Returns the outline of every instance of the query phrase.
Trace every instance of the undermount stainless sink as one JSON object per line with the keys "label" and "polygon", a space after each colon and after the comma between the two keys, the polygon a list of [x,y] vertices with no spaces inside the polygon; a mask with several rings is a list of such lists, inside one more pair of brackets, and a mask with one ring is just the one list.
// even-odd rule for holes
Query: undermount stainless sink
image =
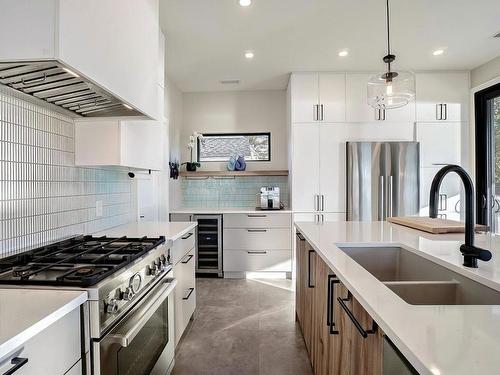
{"label": "undermount stainless sink", "polygon": [[387,246],[385,247],[341,247],[339,248],[379,280],[398,296],[409,304],[418,305],[500,305],[500,292],[459,274],[403,248]]}

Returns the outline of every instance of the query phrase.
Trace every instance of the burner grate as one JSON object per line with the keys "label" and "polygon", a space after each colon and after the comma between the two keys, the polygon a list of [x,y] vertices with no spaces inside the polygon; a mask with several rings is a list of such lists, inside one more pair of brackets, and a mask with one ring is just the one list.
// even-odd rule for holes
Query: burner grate
{"label": "burner grate", "polygon": [[152,238],[145,237],[137,238],[120,237],[116,238],[85,236],[79,236],[15,256],[0,260],[0,284],[53,285],[71,285],[83,287],[93,285],[114,273],[166,241],[164,237]]}

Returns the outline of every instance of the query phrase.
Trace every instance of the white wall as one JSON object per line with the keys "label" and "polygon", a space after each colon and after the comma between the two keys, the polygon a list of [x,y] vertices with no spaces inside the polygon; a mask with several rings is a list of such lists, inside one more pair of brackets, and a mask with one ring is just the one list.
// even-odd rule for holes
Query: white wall
{"label": "white wall", "polygon": [[486,63],[475,68],[471,72],[471,87],[476,87],[496,78],[500,77],[500,55],[494,59]]}
{"label": "white wall", "polygon": [[[189,161],[189,151],[186,146],[190,135],[195,131],[203,133],[238,132],[271,132],[271,162],[247,162],[247,170],[254,170],[287,169],[286,103],[286,92],[282,90],[270,90],[268,91],[238,91],[216,92],[187,93],[183,94],[183,112],[182,127],[180,133],[180,148],[183,162]],[[226,163],[209,162],[202,165],[201,170],[226,170]],[[175,143],[172,137],[170,142]]]}
{"label": "white wall", "polygon": [[[183,118],[183,94],[173,82],[168,77],[166,78],[165,95],[165,111],[169,126],[168,132],[169,144],[169,149],[166,153],[166,157],[171,161],[181,161],[180,148],[181,143],[180,141]],[[166,171],[166,176],[168,182],[164,183],[164,192],[166,189],[166,193],[165,197],[169,197],[169,208],[170,210],[178,208],[181,200],[180,185],[180,180],[169,179],[169,175],[168,162],[167,160]],[[163,209],[164,214],[169,211]],[[168,218],[162,216],[163,220]]]}

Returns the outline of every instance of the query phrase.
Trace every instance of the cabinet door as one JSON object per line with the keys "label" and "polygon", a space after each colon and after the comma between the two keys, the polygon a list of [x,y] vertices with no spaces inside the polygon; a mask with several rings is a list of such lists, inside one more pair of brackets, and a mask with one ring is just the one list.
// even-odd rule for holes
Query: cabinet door
{"label": "cabinet door", "polygon": [[346,182],[346,127],[350,125],[340,124],[322,124],[320,127],[320,134],[319,138],[320,148],[320,166],[319,166],[321,205],[320,209],[325,212],[345,212],[346,198],[345,194]]}
{"label": "cabinet door", "polygon": [[367,83],[371,75],[372,74],[360,73],[348,73],[346,76],[346,122],[376,122],[375,111],[372,107],[368,105],[367,98]]}
{"label": "cabinet door", "polygon": [[[420,73],[416,75],[417,122],[446,121],[456,122],[468,121],[469,91],[469,74],[466,72],[441,72],[437,73]],[[439,106],[445,104],[444,108]]]}
{"label": "cabinet door", "polygon": [[292,96],[291,100],[292,112],[292,123],[309,123],[318,121],[319,90],[318,79],[318,73],[300,73],[298,74],[293,74],[291,78],[291,89]]}
{"label": "cabinet door", "polygon": [[420,143],[420,159],[421,167],[431,167],[440,164],[460,164],[461,156],[461,128],[462,123],[448,122],[442,122],[440,123],[418,123],[416,126],[416,133],[417,139]]}
{"label": "cabinet door", "polygon": [[416,114],[416,105],[415,100],[413,100],[404,106],[399,108],[386,110],[385,113],[385,122],[407,122],[411,123],[415,122]]}
{"label": "cabinet door", "polygon": [[[374,332],[370,333],[365,337],[361,335],[351,319],[349,320],[351,335],[350,373],[358,375],[382,375],[382,361],[383,339],[379,328],[375,328]],[[375,327],[372,318],[355,298],[351,295],[352,303],[351,302],[353,319],[357,320],[363,329],[370,332]],[[343,313],[347,315],[344,310]]]}
{"label": "cabinet door", "polygon": [[329,346],[330,338],[329,327],[327,324],[327,306],[329,286],[328,288],[330,270],[320,256],[315,256],[315,274],[313,302],[313,327],[314,331],[313,336],[314,341],[312,347],[312,362],[315,375],[327,375],[331,374],[328,364]]}
{"label": "cabinet door", "polygon": [[328,366],[331,375],[350,375],[350,350],[351,330],[344,320],[339,303],[337,301],[337,297],[343,297],[347,296],[347,290],[340,282],[333,284],[331,303],[332,313],[333,333],[329,331],[328,342]]}
{"label": "cabinet door", "polygon": [[303,316],[303,312],[302,308],[303,304],[303,289],[305,284],[303,280],[305,276],[306,269],[304,261],[306,242],[303,236],[299,232],[296,235],[296,290],[295,307],[297,320],[302,327]]}
{"label": "cabinet door", "polygon": [[319,148],[319,124],[294,124],[292,130],[293,134],[292,155],[292,209],[302,211],[315,211],[316,207],[315,202],[320,190],[319,183],[319,159],[320,155]]}
{"label": "cabinet door", "polygon": [[319,73],[319,88],[320,120],[323,122],[345,122],[345,74],[337,73]]}
{"label": "cabinet door", "polygon": [[313,299],[315,284],[314,286],[315,265],[316,253],[307,242],[301,254],[300,259],[301,264],[304,265],[301,290],[301,308],[302,316],[301,327],[306,347],[311,359],[313,338]]}

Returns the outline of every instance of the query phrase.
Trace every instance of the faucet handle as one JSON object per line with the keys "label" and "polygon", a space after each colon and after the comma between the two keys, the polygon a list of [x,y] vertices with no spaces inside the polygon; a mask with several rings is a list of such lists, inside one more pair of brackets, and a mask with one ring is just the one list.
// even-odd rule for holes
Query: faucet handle
{"label": "faucet handle", "polygon": [[477,268],[477,259],[484,261],[489,261],[492,257],[492,253],[488,250],[480,248],[475,246],[463,244],[460,248],[461,253],[464,257],[464,261],[463,265],[467,267]]}

